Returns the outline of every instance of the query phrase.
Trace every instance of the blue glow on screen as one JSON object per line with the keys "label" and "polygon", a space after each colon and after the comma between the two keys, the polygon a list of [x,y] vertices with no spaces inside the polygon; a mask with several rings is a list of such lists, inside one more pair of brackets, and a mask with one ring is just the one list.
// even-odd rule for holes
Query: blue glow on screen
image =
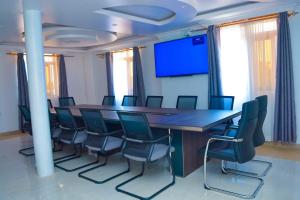
{"label": "blue glow on screen", "polygon": [[155,53],[155,57],[156,77],[176,76],[180,76],[196,74],[208,74],[208,61],[207,38],[207,34],[191,37],[166,42],[158,43],[154,45]]}

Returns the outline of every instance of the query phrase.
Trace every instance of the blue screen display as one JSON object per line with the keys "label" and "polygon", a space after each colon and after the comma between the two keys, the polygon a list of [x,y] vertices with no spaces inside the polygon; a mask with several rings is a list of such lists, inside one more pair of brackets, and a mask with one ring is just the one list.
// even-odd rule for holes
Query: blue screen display
{"label": "blue screen display", "polygon": [[180,76],[196,74],[204,74],[208,73],[208,59],[207,38],[207,34],[191,37],[170,41],[155,44],[154,47],[155,53],[155,57],[156,77]]}

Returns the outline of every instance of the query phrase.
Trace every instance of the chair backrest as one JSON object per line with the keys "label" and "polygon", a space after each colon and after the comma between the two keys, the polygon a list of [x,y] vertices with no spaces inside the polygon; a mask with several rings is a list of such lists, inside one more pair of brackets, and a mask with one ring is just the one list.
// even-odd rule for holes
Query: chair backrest
{"label": "chair backrest", "polygon": [[73,130],[77,129],[77,126],[76,121],[71,112],[69,108],[57,107],[55,109],[59,123],[63,128]]}
{"label": "chair backrest", "polygon": [[161,108],[162,103],[163,99],[163,96],[147,96],[146,103],[145,102],[145,107],[154,108]]}
{"label": "chair backrest", "polygon": [[117,112],[123,129],[125,137],[128,138],[136,140],[151,140],[153,137],[147,118],[145,114],[145,113],[125,112]]}
{"label": "chair backrest", "polygon": [[53,108],[53,107],[52,103],[50,99],[47,99],[48,107],[49,109]]}
{"label": "chair backrest", "polygon": [[252,100],[254,101],[250,101],[243,104],[241,118],[239,122],[239,127],[237,131],[236,138],[237,139],[243,139],[243,141],[238,143],[234,143],[234,149],[239,163],[243,163],[248,161],[252,159],[255,155],[255,150],[253,142],[253,135],[256,128],[257,123],[258,119],[258,115],[259,105],[257,100]]}
{"label": "chair backrest", "polygon": [[59,99],[59,103],[60,107],[72,106],[76,105],[75,102],[74,98],[72,97],[60,97]]}
{"label": "chair backrest", "polygon": [[231,110],[233,109],[234,101],[234,96],[211,96],[210,99],[209,105],[209,109],[226,110]]}
{"label": "chair backrest", "polygon": [[102,133],[107,133],[108,129],[107,128],[104,120],[100,110],[96,109],[80,109],[81,114],[85,125],[85,127],[88,132],[92,132],[99,135]]}
{"label": "chair backrest", "polygon": [[137,96],[131,95],[126,95],[123,97],[122,106],[136,106],[137,98]]}
{"label": "chair backrest", "polygon": [[197,98],[199,97],[195,96],[184,96],[180,95],[179,97],[178,95],[176,107],[178,109],[192,109],[190,110],[196,109],[197,102]]}
{"label": "chair backrest", "polygon": [[118,112],[118,114],[123,130],[125,138],[126,138],[122,149],[122,154],[125,155],[123,154],[129,155],[133,157],[137,157],[147,159],[145,160],[149,159],[153,148],[153,144],[143,143],[142,141],[154,139],[146,116],[144,113],[122,112]]}
{"label": "chair backrest", "polygon": [[263,126],[267,113],[268,97],[267,95],[263,95],[263,96],[256,97],[257,102],[258,100],[259,107],[258,120],[257,124],[253,137],[253,142],[255,147],[259,146],[265,143],[265,139],[263,131]]}
{"label": "chair backrest", "polygon": [[103,98],[102,105],[113,106],[115,102],[115,96],[104,96]]}
{"label": "chair backrest", "polygon": [[20,105],[18,106],[21,113],[24,118],[24,119],[26,122],[30,122],[31,120],[31,116],[30,111],[28,107],[24,105]]}

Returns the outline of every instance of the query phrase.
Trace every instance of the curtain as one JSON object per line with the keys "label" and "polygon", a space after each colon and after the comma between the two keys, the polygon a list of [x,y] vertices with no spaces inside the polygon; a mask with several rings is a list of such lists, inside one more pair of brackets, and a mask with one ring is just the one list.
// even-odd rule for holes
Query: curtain
{"label": "curtain", "polygon": [[[18,53],[17,58],[17,68],[18,86],[18,101],[19,105],[24,105],[28,107],[29,107],[29,100],[28,87],[26,69],[24,59],[22,53]],[[23,121],[24,119],[19,110],[19,127],[23,132]]]}
{"label": "curtain", "polygon": [[140,56],[139,49],[138,47],[133,47],[133,95],[136,95],[137,97],[137,105],[140,106],[144,106],[145,104],[145,91],[143,77],[141,60]]}
{"label": "curtain", "polygon": [[210,96],[215,96],[222,95],[221,83],[220,70],[219,54],[218,37],[217,38],[218,31],[215,26],[212,25],[208,27],[207,37],[208,43],[208,59],[209,67],[208,80],[209,78],[208,87],[208,102],[210,102]]}
{"label": "curtain", "polygon": [[274,118],[275,94],[275,86],[276,79],[275,75],[276,69],[277,36],[277,23],[276,19],[271,19],[250,23],[246,23],[242,25],[243,31],[245,35],[245,40],[247,44],[248,60],[250,81],[249,94],[250,99],[253,99],[258,96],[263,95],[268,95],[268,103],[267,114],[264,125],[263,129],[266,136],[269,141],[272,137]]}
{"label": "curtain", "polygon": [[224,27],[220,29],[221,61],[221,76],[223,95],[235,95],[234,109],[241,109],[243,103],[256,97],[264,94],[268,95],[268,113],[263,128],[267,140],[271,140],[272,136],[274,119],[275,85],[276,58],[277,40],[277,24],[276,19],[271,19],[269,20],[263,20]]}
{"label": "curtain", "polygon": [[114,92],[113,75],[113,71],[112,56],[110,52],[106,52],[105,55],[106,64],[107,78],[107,85],[108,95],[114,96]]}
{"label": "curtain", "polygon": [[284,12],[279,14],[278,23],[278,35],[277,58],[276,81],[275,106],[275,111],[274,130],[273,141],[280,141],[290,143],[296,143],[296,117],[295,110],[294,89],[293,66],[291,44],[290,32],[289,27],[288,17],[288,13]]}
{"label": "curtain", "polygon": [[59,97],[68,97],[68,90],[67,77],[65,63],[64,56],[62,55],[60,55],[59,60]]}

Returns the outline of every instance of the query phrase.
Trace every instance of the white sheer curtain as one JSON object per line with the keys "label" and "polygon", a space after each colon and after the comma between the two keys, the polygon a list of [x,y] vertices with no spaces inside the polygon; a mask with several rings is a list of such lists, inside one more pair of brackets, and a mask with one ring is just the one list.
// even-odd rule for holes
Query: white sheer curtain
{"label": "white sheer curtain", "polygon": [[114,92],[116,100],[116,105],[121,105],[123,98],[124,95],[132,95],[133,93],[133,61],[132,63],[133,55],[133,51],[131,50],[126,50],[122,51],[113,53],[113,76]]}
{"label": "white sheer curtain", "polygon": [[264,126],[264,132],[267,140],[271,140],[274,117],[275,85],[276,57],[277,25],[276,19],[271,19],[269,20],[264,20],[225,27],[220,28],[221,50],[221,75],[223,91],[224,95],[231,95],[235,96],[235,109],[240,109],[243,102],[253,99],[257,96],[266,94],[268,97],[268,111]]}

